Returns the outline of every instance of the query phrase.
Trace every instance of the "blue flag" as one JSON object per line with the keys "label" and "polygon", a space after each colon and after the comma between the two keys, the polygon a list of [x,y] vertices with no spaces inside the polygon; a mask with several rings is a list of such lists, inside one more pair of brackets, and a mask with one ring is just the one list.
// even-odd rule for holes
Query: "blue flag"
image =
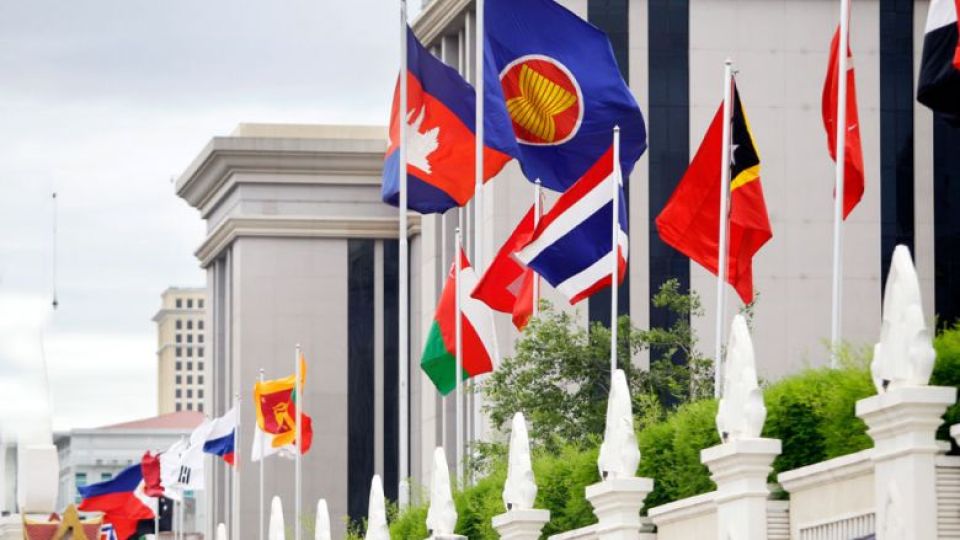
{"label": "blue flag", "polygon": [[646,148],[646,131],[641,111],[621,75],[607,35],[552,0],[487,0],[485,11],[486,36],[485,45],[485,115],[509,115],[519,144],[519,161],[526,177],[531,180],[539,178],[546,188],[563,192],[580,178],[609,149],[615,125],[621,126],[621,166],[625,179]]}

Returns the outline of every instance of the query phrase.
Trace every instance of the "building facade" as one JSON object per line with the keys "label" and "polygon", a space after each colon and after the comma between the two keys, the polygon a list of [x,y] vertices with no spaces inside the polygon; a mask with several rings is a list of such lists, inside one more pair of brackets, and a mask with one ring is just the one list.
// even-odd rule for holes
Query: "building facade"
{"label": "building facade", "polygon": [[157,324],[158,413],[165,414],[181,411],[206,411],[205,403],[208,392],[207,361],[206,288],[186,288],[170,287],[161,294],[161,307],[152,320]]}
{"label": "building facade", "polygon": [[[81,501],[77,487],[109,480],[125,468],[140,462],[145,451],[156,453],[163,451],[179,440],[187,437],[203,420],[203,415],[196,411],[181,411],[141,420],[96,428],[76,429],[66,433],[55,435],[54,442],[58,450],[60,465],[60,482],[57,509]],[[183,501],[185,532],[199,532],[206,530],[207,511],[204,499],[200,493],[186,492]],[[223,467],[219,461],[208,456],[205,466],[207,472]]]}

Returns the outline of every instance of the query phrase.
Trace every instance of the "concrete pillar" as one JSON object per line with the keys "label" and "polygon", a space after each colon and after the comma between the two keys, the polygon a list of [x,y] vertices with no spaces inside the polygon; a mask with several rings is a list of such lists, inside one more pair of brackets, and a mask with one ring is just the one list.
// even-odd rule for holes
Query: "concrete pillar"
{"label": "concrete pillar", "polygon": [[772,462],[781,452],[781,440],[760,438],[743,438],[702,450],[700,461],[710,469],[712,478],[717,485],[715,501],[717,506],[717,540],[767,540],[767,502],[769,495],[767,479],[772,469]]}
{"label": "concrete pillar", "polygon": [[492,524],[502,540],[536,540],[540,538],[542,528],[550,520],[550,511],[540,509],[526,509],[524,510],[512,510],[493,517]]}
{"label": "concrete pillar", "polygon": [[875,490],[877,540],[932,539],[937,537],[937,513],[935,456],[943,451],[935,438],[936,431],[942,422],[941,416],[956,400],[957,389],[952,387],[915,386],[894,388],[884,393],[860,400],[856,406],[856,414],[867,423],[869,436],[874,440]]}
{"label": "concrete pillar", "polygon": [[626,478],[612,478],[586,487],[586,497],[594,508],[594,512],[598,519],[596,530],[596,540],[641,540],[641,528],[640,511],[647,496],[653,489],[654,481],[648,478],[628,477]]}

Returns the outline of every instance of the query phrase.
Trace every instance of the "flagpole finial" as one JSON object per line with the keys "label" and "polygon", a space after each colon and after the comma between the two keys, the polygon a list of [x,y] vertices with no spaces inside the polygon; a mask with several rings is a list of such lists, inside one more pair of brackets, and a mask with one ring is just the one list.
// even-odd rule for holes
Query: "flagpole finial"
{"label": "flagpole finial", "polygon": [[534,181],[535,184],[539,186],[540,184],[541,186],[542,182],[540,178],[536,178]]}
{"label": "flagpole finial", "polygon": [[615,125],[613,129],[614,129],[614,132],[618,132],[620,131],[620,127],[619,125]]}
{"label": "flagpole finial", "polygon": [[733,63],[731,58],[729,57],[727,57],[724,62],[726,66],[732,66]]}

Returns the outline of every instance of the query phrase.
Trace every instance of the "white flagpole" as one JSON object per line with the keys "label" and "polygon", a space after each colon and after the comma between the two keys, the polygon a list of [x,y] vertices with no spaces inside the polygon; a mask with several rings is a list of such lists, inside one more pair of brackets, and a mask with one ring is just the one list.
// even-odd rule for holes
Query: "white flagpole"
{"label": "white flagpole", "polygon": [[295,370],[296,376],[295,380],[296,398],[296,424],[295,428],[296,444],[295,477],[295,508],[294,513],[295,525],[294,529],[295,533],[294,540],[301,540],[301,510],[302,488],[302,417],[305,400],[303,394],[301,366],[301,351],[300,344],[297,343],[295,353]]}
{"label": "white flagpole", "polygon": [[[185,490],[181,488],[180,491],[180,500],[174,502],[174,515],[171,521],[171,527],[173,530],[175,538],[182,538],[182,524],[183,500],[185,496]],[[231,522],[234,518],[233,513],[233,494],[231,494]],[[235,478],[231,477],[231,484],[235,485]],[[185,442],[185,437],[181,436],[181,444]],[[182,465],[182,457],[181,459],[181,467]]]}
{"label": "white flagpole", "polygon": [[[485,263],[483,245],[483,214],[484,204],[483,195],[484,165],[484,94],[485,90],[484,81],[484,49],[485,25],[484,0],[476,0],[476,20],[475,47],[476,56],[475,69],[475,87],[476,91],[475,108],[475,175],[474,218],[473,222],[474,242],[473,265],[480,273],[484,267]],[[475,381],[470,380],[470,409],[469,413],[470,440],[475,440],[479,434],[479,407]]]}
{"label": "white flagpole", "polygon": [[611,320],[610,324],[611,340],[610,362],[611,382],[618,365],[618,323],[618,293],[619,259],[618,241],[620,224],[619,223],[619,195],[621,179],[620,154],[620,126],[615,126],[613,132],[613,167],[612,171],[614,179],[612,183],[613,187],[612,201],[611,272]]}
{"label": "white flagpole", "polygon": [[159,524],[160,514],[162,507],[162,497],[157,497],[157,507],[154,520],[154,536],[156,540],[159,540]]}
{"label": "white flagpole", "polygon": [[[264,451],[265,447],[264,432],[256,428],[255,431],[260,443],[259,470],[259,523],[258,536],[260,540],[264,540],[264,519],[265,509],[264,486]],[[258,382],[263,383],[265,379],[264,368],[259,368]],[[259,403],[253,403],[254,407],[259,407]],[[239,432],[239,421],[237,431]]]}
{"label": "white flagpole", "polygon": [[722,351],[727,273],[728,259],[728,233],[729,199],[731,168],[731,115],[733,111],[732,95],[733,73],[731,59],[726,59],[724,73],[722,147],[721,160],[721,179],[719,221],[719,239],[717,285],[717,302],[715,335],[714,394],[716,398],[720,396],[721,386]]}
{"label": "white flagpole", "polygon": [[[542,204],[541,200],[542,186],[541,181],[538,177],[535,181],[534,196],[534,229],[535,231],[540,221],[542,210]],[[540,281],[540,275],[533,269],[533,306],[532,313],[534,317],[539,316]]]}
{"label": "white flagpole", "polygon": [[406,0],[400,0],[401,15],[400,53],[401,59],[400,78],[399,121],[401,128],[399,132],[399,232],[399,299],[398,394],[399,400],[398,415],[399,477],[398,496],[400,509],[406,508],[409,503],[409,403],[409,337],[408,333],[409,321],[409,277],[409,256],[407,214],[407,168],[406,115],[408,106],[407,69],[407,9]]}
{"label": "white flagpole", "polygon": [[835,167],[836,181],[835,187],[833,261],[832,306],[831,343],[831,366],[835,368],[838,364],[838,351],[842,337],[842,276],[843,272],[842,257],[842,238],[845,185],[845,145],[847,126],[847,99],[848,42],[849,26],[849,0],[841,0],[840,33],[838,43],[838,55],[837,114],[835,123],[836,135],[836,163]]}
{"label": "white flagpole", "polygon": [[[455,358],[456,438],[456,473],[458,485],[463,486],[464,433],[463,428],[463,391],[462,376],[463,372],[462,353],[461,292],[460,288],[461,258],[460,254],[462,237],[461,229],[458,225],[456,232],[456,243],[454,256],[455,264]],[[462,211],[461,213],[461,225],[462,223]]]}

